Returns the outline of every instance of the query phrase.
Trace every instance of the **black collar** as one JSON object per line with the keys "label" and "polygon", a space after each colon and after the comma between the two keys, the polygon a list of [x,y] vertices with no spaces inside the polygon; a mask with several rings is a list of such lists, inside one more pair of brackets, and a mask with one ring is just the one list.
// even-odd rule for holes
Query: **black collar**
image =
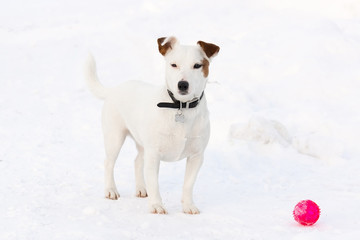
{"label": "black collar", "polygon": [[176,109],[185,108],[194,108],[198,105],[204,94],[204,92],[203,91],[200,97],[201,98],[197,98],[193,101],[189,102],[181,102],[175,98],[173,93],[171,91],[167,90],[169,95],[173,101],[173,103],[163,102],[158,103],[157,106],[160,108],[172,108]]}

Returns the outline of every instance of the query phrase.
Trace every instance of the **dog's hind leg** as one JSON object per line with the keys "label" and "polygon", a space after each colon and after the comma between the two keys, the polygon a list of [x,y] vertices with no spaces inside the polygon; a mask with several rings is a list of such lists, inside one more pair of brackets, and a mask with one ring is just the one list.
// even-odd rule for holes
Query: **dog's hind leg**
{"label": "dog's hind leg", "polygon": [[144,151],[143,147],[137,144],[138,155],[137,156],[135,160],[135,171],[136,191],[136,196],[139,197],[143,197],[141,198],[147,197],[147,193],[146,188],[144,177]]}
{"label": "dog's hind leg", "polygon": [[105,136],[105,144],[106,158],[104,163],[105,173],[105,197],[113,200],[117,200],[120,196],[117,190],[114,178],[114,167],[120,150],[124,142],[126,135],[121,135],[117,136],[113,135],[114,136]]}
{"label": "dog's hind leg", "polygon": [[117,190],[114,178],[114,168],[118,155],[127,135],[127,130],[124,125],[122,120],[113,116],[108,116],[105,114],[103,114],[103,123],[104,141],[106,157],[104,162],[105,178],[105,197],[113,200],[117,200],[120,196]]}

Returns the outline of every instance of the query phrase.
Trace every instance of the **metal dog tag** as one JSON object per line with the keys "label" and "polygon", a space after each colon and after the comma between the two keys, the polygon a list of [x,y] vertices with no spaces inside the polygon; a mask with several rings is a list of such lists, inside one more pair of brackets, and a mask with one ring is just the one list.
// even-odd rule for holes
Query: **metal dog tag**
{"label": "metal dog tag", "polygon": [[185,118],[181,110],[180,110],[176,113],[175,118],[175,122],[185,123],[183,122],[185,122]]}

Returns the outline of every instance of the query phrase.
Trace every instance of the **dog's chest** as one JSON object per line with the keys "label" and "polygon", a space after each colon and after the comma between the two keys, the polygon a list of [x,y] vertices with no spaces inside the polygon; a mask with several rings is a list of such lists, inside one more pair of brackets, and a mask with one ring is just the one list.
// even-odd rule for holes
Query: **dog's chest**
{"label": "dog's chest", "polygon": [[158,146],[160,155],[161,155],[161,160],[166,161],[177,161],[190,156],[199,152],[202,151],[206,144],[206,132],[197,130],[195,125],[190,128],[186,129],[186,127],[181,125],[181,123],[177,123],[175,128],[168,132],[164,132],[160,133],[159,139],[160,141]]}

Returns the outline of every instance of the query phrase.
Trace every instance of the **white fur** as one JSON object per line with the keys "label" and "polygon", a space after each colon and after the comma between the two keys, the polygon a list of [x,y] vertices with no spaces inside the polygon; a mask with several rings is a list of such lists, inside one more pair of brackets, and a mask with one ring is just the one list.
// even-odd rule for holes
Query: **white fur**
{"label": "white fur", "polygon": [[[105,163],[105,197],[116,200],[119,196],[115,183],[113,170],[115,163],[126,136],[133,138],[136,144],[138,152],[135,162],[136,196],[141,197],[149,196],[149,204],[150,212],[163,214],[167,212],[163,205],[159,190],[158,179],[160,160],[167,161],[176,161],[187,158],[187,163],[182,198],[183,212],[197,215],[199,211],[193,202],[193,187],[199,170],[202,164],[204,151],[210,137],[210,128],[205,95],[196,108],[184,109],[185,122],[181,123],[174,120],[177,109],[161,108],[157,107],[158,102],[172,102],[166,90],[171,90],[176,98],[183,102],[190,101],[195,97],[199,97],[204,90],[207,80],[200,69],[193,69],[194,63],[200,63],[206,56],[201,47],[197,46],[182,46],[173,38],[174,44],[171,50],[165,54],[166,68],[166,86],[156,87],[142,82],[130,81],[112,89],[103,87],[97,79],[95,62],[92,56],[89,56],[85,69],[85,75],[89,88],[96,96],[105,100],[102,115],[102,126],[103,130],[106,156]],[[182,80],[189,81],[189,91],[187,95],[181,95],[177,89],[177,83]],[[177,64],[176,68],[172,67],[173,62]]]}

